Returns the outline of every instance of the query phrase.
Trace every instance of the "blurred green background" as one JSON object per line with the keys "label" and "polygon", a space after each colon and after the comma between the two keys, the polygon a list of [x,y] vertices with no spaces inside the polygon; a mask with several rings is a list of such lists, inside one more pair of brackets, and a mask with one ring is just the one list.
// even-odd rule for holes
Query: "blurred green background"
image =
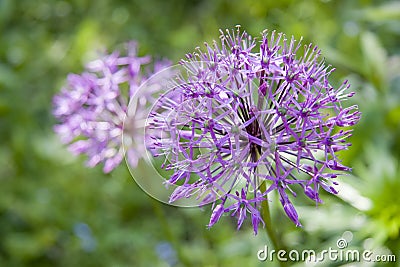
{"label": "blurred green background", "polygon": [[[295,201],[304,228],[297,229],[284,215],[276,200],[272,211],[274,225],[288,248],[321,250],[336,246],[336,241],[344,236],[352,249],[373,249],[383,254],[395,254],[398,262],[385,265],[400,267],[400,1],[322,1],[192,0],[148,0],[144,1],[102,0],[93,1],[83,0],[58,1],[54,0],[0,0],[0,266],[271,266],[275,263],[258,261],[256,253],[270,242],[263,230],[255,238],[249,222],[238,232],[235,228],[235,220],[226,216],[210,230],[206,229],[211,209],[179,209],[158,203],[141,191],[123,164],[109,175],[101,173],[101,166],[91,169],[84,167],[85,157],[73,157],[61,143],[52,130],[55,121],[51,114],[53,95],[59,91],[69,72],[82,72],[84,63],[96,56],[96,52],[106,47],[110,52],[132,38],[140,43],[140,53],[169,58],[175,62],[198,46],[219,36],[218,28],[231,28],[239,24],[255,37],[264,29],[274,29],[319,45],[327,62],[337,68],[330,81],[335,85],[348,78],[357,94],[347,105],[358,104],[363,114],[361,122],[356,126],[352,139],[353,147],[341,155],[345,163],[353,167],[353,174],[340,178],[340,197],[324,195],[325,203],[318,207],[300,196]],[[306,266],[341,266],[347,263],[338,261]],[[363,262],[350,266],[384,266],[385,264]]]}

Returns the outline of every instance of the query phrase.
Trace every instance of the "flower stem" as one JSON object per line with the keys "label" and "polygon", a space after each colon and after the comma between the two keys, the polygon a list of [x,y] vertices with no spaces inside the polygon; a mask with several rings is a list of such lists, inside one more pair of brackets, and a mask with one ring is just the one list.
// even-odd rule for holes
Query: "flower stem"
{"label": "flower stem", "polygon": [[[271,217],[269,204],[268,200],[264,200],[261,204],[261,215],[265,223],[265,228],[269,239],[274,247],[275,251],[283,250],[285,249],[284,247],[277,236],[277,235],[272,226],[272,221]],[[260,190],[263,192],[267,191],[266,190],[266,185],[264,181],[260,186]],[[283,262],[278,259],[279,266],[282,267],[287,266],[287,262]]]}

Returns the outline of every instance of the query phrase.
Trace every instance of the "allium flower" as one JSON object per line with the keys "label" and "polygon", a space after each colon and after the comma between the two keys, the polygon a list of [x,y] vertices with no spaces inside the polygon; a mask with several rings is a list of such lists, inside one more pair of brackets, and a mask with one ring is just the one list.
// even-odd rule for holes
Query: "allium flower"
{"label": "allium flower", "polygon": [[[144,117],[146,113],[140,112],[140,105],[147,101],[146,96],[137,106],[138,111],[134,113],[135,117],[130,119],[128,125],[122,126],[126,115],[128,103],[141,84],[150,76],[153,71],[145,73],[144,66],[149,64],[151,60],[150,56],[137,57],[137,46],[135,42],[129,42],[125,56],[116,51],[109,55],[105,55],[100,58],[89,63],[82,74],[69,74],[67,84],[54,98],[54,107],[53,114],[61,122],[53,128],[59,135],[63,143],[69,144],[69,149],[76,154],[87,154],[88,158],[87,165],[91,167],[103,162],[104,166],[103,171],[108,173],[121,163],[124,156],[122,141],[122,135],[124,131],[129,138],[124,138],[127,160],[132,167],[136,166],[139,158],[145,154],[142,131],[136,131]],[[154,73],[168,65],[168,62],[159,62],[154,63]]]}
{"label": "allium flower", "polygon": [[352,135],[348,127],[354,125],[361,118],[356,105],[344,108],[341,103],[354,94],[345,92],[349,87],[347,80],[338,88],[334,88],[327,79],[334,69],[325,65],[318,48],[310,44],[303,47],[292,37],[289,41],[284,34],[265,31],[258,42],[239,28],[236,30],[221,32],[220,43],[206,44],[204,50],[199,49],[181,61],[184,71],[179,77],[174,88],[160,98],[150,115],[149,124],[154,134],[154,145],[159,157],[164,157],[165,161],[161,167],[175,172],[165,183],[179,185],[171,196],[170,202],[193,196],[199,199],[199,204],[213,203],[213,210],[208,227],[214,225],[225,212],[237,217],[239,229],[249,214],[256,234],[260,223],[264,224],[260,212],[261,202],[266,201],[269,193],[275,190],[279,195],[280,201],[286,214],[297,226],[301,225],[291,198],[296,196],[295,187],[317,203],[321,202],[319,195],[319,188],[336,195],[334,178],[342,172],[351,170],[342,164],[335,153],[348,148],[351,144],[346,139]]}

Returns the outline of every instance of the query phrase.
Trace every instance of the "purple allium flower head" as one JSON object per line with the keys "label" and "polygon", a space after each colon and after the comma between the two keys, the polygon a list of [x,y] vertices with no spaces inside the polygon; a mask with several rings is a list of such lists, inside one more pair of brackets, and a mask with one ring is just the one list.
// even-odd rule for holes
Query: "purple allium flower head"
{"label": "purple allium flower head", "polygon": [[[53,128],[60,137],[63,143],[69,144],[69,149],[76,154],[86,154],[88,158],[87,165],[91,167],[103,162],[104,166],[103,171],[108,173],[121,163],[126,148],[127,162],[135,168],[140,157],[145,154],[142,132],[134,130],[141,127],[136,125],[145,119],[145,113],[141,113],[139,108],[134,117],[123,125],[130,99],[144,81],[153,73],[170,64],[165,61],[155,62],[152,70],[148,69],[146,74],[143,66],[150,67],[151,58],[147,56],[141,57],[137,56],[137,45],[134,41],[127,44],[127,52],[122,55],[117,51],[88,63],[83,74],[69,74],[66,86],[53,98],[54,106],[53,115],[61,122]],[[122,144],[122,136],[123,132],[130,138],[124,138],[125,145]],[[144,101],[150,100],[143,96]]]}
{"label": "purple allium flower head", "polygon": [[357,106],[343,107],[342,103],[354,94],[346,92],[350,85],[346,80],[339,88],[334,88],[327,79],[334,69],[325,65],[317,46],[309,45],[303,46],[293,38],[287,39],[284,34],[266,31],[262,33],[261,40],[257,41],[239,28],[221,33],[220,41],[205,45],[205,49],[188,55],[181,62],[184,69],[172,90],[161,96],[150,115],[150,128],[161,133],[153,137],[159,156],[165,157],[163,168],[175,172],[165,183],[179,185],[170,198],[171,202],[196,195],[201,205],[212,202],[213,206],[209,227],[213,226],[225,212],[236,216],[238,229],[249,213],[255,234],[260,223],[264,224],[260,211],[261,204],[273,190],[277,192],[284,211],[297,226],[301,226],[297,212],[291,200],[299,190],[316,203],[320,203],[319,188],[336,195],[334,179],[343,171],[351,170],[340,162],[336,152],[347,149],[351,145],[346,139],[352,135],[348,127],[356,124],[360,117]]}

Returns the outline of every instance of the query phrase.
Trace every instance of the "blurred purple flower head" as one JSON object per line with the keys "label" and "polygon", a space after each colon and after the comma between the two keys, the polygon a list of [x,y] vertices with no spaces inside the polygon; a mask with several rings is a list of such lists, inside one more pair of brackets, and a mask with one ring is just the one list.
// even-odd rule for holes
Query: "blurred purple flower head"
{"label": "blurred purple flower head", "polygon": [[[129,42],[126,48],[126,53],[122,55],[117,51],[88,63],[83,74],[72,74],[68,75],[67,83],[62,89],[60,93],[53,98],[54,108],[53,113],[60,123],[54,126],[54,130],[60,137],[62,142],[69,145],[69,149],[75,154],[86,154],[88,158],[87,165],[91,168],[100,163],[104,163],[103,172],[108,173],[120,164],[124,156],[125,147],[128,164],[135,167],[140,159],[145,153],[142,131],[136,131],[143,122],[145,113],[140,113],[140,108],[136,105],[139,111],[135,112],[135,116],[123,125],[130,99],[136,92],[141,84],[152,74],[169,65],[167,61],[155,62],[151,71],[150,66],[151,59],[148,55],[140,58],[137,54],[137,46],[136,42]],[[152,100],[143,95],[141,103]],[[124,144],[122,144],[122,133],[130,138],[124,138]]]}
{"label": "blurred purple flower head", "polygon": [[256,234],[260,223],[264,224],[260,212],[261,204],[273,190],[277,192],[284,211],[297,226],[302,225],[291,199],[300,191],[317,203],[321,202],[319,188],[336,195],[334,179],[341,173],[351,169],[341,164],[336,152],[347,149],[351,145],[346,139],[351,136],[351,130],[347,128],[357,123],[360,117],[357,106],[343,108],[342,103],[354,94],[346,92],[350,85],[346,81],[336,89],[328,82],[328,77],[334,70],[321,59],[318,47],[311,44],[303,46],[293,38],[287,39],[285,34],[265,31],[258,42],[238,27],[236,30],[221,32],[220,43],[206,44],[204,50],[198,48],[196,52],[188,55],[180,62],[185,70],[179,77],[174,88],[160,97],[150,115],[150,128],[155,133],[152,137],[157,156],[165,158],[161,167],[175,172],[165,183],[179,185],[171,196],[170,202],[196,195],[201,205],[212,202],[214,207],[208,227],[214,225],[225,212],[237,217],[239,229],[249,214]]}

